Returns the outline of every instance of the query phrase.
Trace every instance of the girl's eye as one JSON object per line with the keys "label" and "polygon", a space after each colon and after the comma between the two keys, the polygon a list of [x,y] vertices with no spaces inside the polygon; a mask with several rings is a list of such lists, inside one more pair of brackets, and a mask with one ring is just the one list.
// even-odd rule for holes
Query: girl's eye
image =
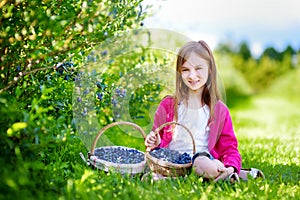
{"label": "girl's eye", "polygon": [[189,70],[185,68],[180,71],[185,72]]}

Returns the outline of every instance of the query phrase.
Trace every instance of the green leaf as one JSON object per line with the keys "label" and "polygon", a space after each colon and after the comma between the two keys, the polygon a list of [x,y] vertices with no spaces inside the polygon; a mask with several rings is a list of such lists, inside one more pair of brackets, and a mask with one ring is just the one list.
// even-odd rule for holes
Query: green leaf
{"label": "green leaf", "polygon": [[27,127],[27,123],[25,122],[16,122],[18,123],[14,123],[12,126],[13,131],[16,132],[21,130],[22,129],[23,129]]}

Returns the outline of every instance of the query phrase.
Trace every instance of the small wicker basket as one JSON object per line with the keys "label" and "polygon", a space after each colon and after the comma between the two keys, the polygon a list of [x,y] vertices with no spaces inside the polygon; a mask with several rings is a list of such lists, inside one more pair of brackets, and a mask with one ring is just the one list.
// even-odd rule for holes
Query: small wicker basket
{"label": "small wicker basket", "polygon": [[[153,172],[161,174],[165,176],[169,176],[174,177],[179,176],[183,176],[189,173],[190,173],[192,166],[192,162],[185,164],[178,164],[159,159],[151,155],[149,150],[147,150],[145,154],[146,159],[149,167]],[[192,139],[193,149],[193,153],[194,155],[196,150],[195,143],[195,142],[192,134],[190,130],[185,126],[177,122],[167,122],[159,127],[155,130],[155,134],[159,134],[159,131],[164,127],[168,125],[175,124],[183,127],[189,134]]]}
{"label": "small wicker basket", "polygon": [[97,142],[100,137],[104,132],[105,131],[110,128],[117,125],[127,125],[132,126],[138,130],[140,132],[144,139],[145,139],[146,135],[142,128],[136,124],[134,123],[120,121],[122,122],[115,122],[108,125],[102,128],[99,132],[95,138],[93,142],[89,153],[88,154],[88,158],[87,163],[99,169],[103,170],[107,172],[110,170],[113,170],[118,172],[122,174],[135,174],[142,173],[144,170],[146,163],[146,159],[139,163],[131,164],[127,164],[110,162],[105,160],[101,159],[94,155],[94,153],[96,149],[107,148],[117,148],[121,147],[128,150],[132,150],[133,149],[143,154],[145,153],[133,148],[126,147],[122,146],[109,146],[97,148],[95,149]]}

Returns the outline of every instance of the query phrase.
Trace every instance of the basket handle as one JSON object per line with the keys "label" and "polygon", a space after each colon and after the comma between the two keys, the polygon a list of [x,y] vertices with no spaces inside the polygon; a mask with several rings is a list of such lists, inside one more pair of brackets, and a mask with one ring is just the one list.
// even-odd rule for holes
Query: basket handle
{"label": "basket handle", "polygon": [[100,138],[101,135],[108,129],[114,126],[119,125],[127,125],[132,126],[138,130],[142,135],[145,140],[146,135],[144,131],[141,127],[136,124],[131,122],[121,121],[119,122],[115,122],[107,125],[101,129],[95,138],[92,144],[90,151],[91,155],[95,154],[94,153],[94,150],[99,138]]}
{"label": "basket handle", "polygon": [[171,121],[173,122],[168,122],[163,124],[157,128],[155,129],[155,133],[156,135],[160,133],[158,132],[164,127],[168,125],[174,124],[182,126],[189,134],[192,139],[193,149],[193,153],[194,155],[196,151],[196,147],[195,142],[193,136],[191,132],[186,126],[175,121]]}

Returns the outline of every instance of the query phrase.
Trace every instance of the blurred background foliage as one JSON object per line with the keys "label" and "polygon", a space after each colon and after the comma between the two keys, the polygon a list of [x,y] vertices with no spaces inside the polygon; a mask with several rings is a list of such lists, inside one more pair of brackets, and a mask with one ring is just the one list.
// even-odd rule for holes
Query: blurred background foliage
{"label": "blurred background foliage", "polygon": [[[99,126],[92,130],[83,130],[87,127],[76,127],[73,113],[78,113],[83,121],[87,117],[96,117],[102,126],[118,120],[131,120],[150,131],[153,114],[160,99],[171,92],[174,84],[172,77],[167,74],[174,66],[174,53],[135,46],[134,33],[140,33],[147,36],[147,30],[143,29],[143,19],[149,15],[149,7],[141,7],[141,0],[111,1],[99,0],[89,1],[67,0],[63,1],[53,0],[26,0],[22,1],[0,1],[0,111],[1,115],[0,126],[0,163],[1,167],[0,198],[7,196],[52,199],[70,192],[68,188],[71,179],[80,177],[83,173],[83,165],[78,152],[87,152],[86,148],[90,142],[82,143],[82,135],[97,132]],[[278,79],[299,69],[299,51],[289,46],[281,53],[272,47],[266,48],[258,58],[253,57],[246,40],[239,44],[221,43],[215,50],[216,58],[221,80],[224,85],[226,103],[231,107],[246,101],[249,97],[262,93],[271,87]],[[124,38],[128,34],[129,38],[125,43],[110,39]],[[134,145],[138,148],[144,148],[140,139]],[[95,104],[90,107],[84,105],[92,99]],[[103,48],[98,46],[102,43],[106,44]],[[88,88],[84,85],[88,81]],[[177,38],[171,38],[176,42]],[[183,43],[179,40],[178,45]]]}
{"label": "blurred background foliage", "polygon": [[248,44],[245,40],[239,43],[234,43],[226,41],[219,44],[215,50],[216,57],[218,68],[226,90],[226,101],[229,106],[233,106],[241,100],[244,100],[253,95],[264,93],[270,87],[273,85],[274,81],[288,73],[299,69],[300,49],[296,50],[289,46],[288,45],[284,51],[278,51],[272,47],[267,47],[260,56],[254,57],[251,52]]}

